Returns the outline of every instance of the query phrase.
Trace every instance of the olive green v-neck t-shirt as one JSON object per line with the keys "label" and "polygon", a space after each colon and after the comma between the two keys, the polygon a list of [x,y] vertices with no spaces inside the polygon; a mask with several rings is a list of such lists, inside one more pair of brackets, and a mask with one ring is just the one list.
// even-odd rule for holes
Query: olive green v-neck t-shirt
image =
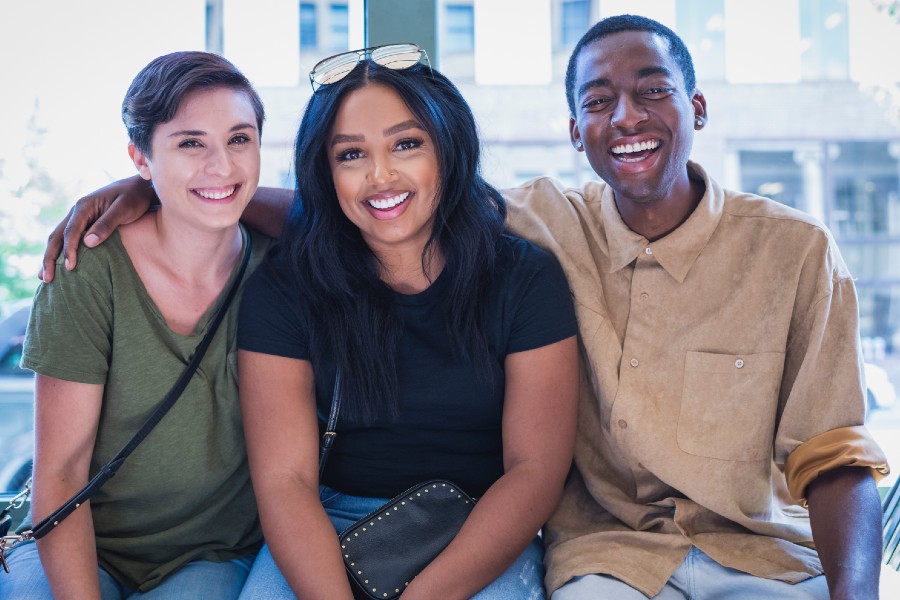
{"label": "olive green v-neck t-shirt", "polygon": [[[236,328],[240,297],[238,293],[200,365],[178,401],[91,502],[99,564],[123,584],[145,591],[154,588],[168,575],[192,560],[225,561],[255,552],[262,540],[249,474],[238,400],[236,353]],[[76,271],[69,272],[60,266],[53,284],[38,286],[24,347],[23,366],[40,374],[69,381],[104,385],[104,397],[90,469],[91,477],[128,442],[164,397],[187,364],[237,274],[239,264],[219,298],[202,317],[194,333],[185,337],[172,331],[146,291],[117,233],[96,249],[80,249]],[[272,240],[254,232],[245,280],[260,262]],[[252,237],[243,231],[245,252]]]}

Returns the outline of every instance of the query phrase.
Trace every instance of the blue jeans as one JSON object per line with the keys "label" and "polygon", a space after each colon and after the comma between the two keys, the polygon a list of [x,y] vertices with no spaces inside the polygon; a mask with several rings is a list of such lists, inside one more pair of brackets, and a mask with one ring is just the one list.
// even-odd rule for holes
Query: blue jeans
{"label": "blue jeans", "polygon": [[[206,599],[225,600],[238,598],[254,558],[250,555],[225,562],[215,562],[199,560],[188,563],[167,578],[158,586],[148,592],[140,592],[118,583],[106,570],[98,566],[102,600],[193,600]],[[10,574],[0,572],[0,600],[54,600],[41,564],[35,543],[28,543],[15,547],[8,555]]]}
{"label": "blue jeans", "polygon": [[[720,565],[694,546],[663,588],[653,599],[658,600],[755,600],[765,598],[784,600],[828,600],[829,594],[824,575],[811,578],[796,584],[762,578]],[[553,593],[550,600],[647,600],[647,596],[612,576],[592,574],[574,578]]]}
{"label": "blue jeans", "polygon": [[[515,562],[500,577],[476,594],[471,600],[545,600],[543,585],[544,572],[543,563],[543,546],[540,538],[535,538]],[[254,564],[239,600],[297,600],[280,572],[267,546],[263,546]],[[320,499],[337,532],[341,532],[356,521],[384,504],[389,499],[351,496],[339,493],[325,486],[320,486]]]}

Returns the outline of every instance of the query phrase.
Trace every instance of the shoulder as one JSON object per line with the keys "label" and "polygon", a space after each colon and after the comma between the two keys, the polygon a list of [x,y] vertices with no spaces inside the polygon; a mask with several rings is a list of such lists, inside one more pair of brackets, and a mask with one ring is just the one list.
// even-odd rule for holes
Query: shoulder
{"label": "shoulder", "polygon": [[544,268],[558,266],[558,261],[552,254],[530,241],[512,234],[502,234],[498,242],[498,269],[516,269],[539,270]]}
{"label": "shoulder", "polygon": [[758,218],[780,220],[794,224],[801,230],[808,230],[815,235],[815,230],[825,234],[827,230],[822,223],[810,215],[794,208],[765,197],[750,193],[724,189],[724,213],[735,217]]}
{"label": "shoulder", "polygon": [[569,187],[552,178],[540,177],[529,181],[518,187],[502,190],[508,206],[507,227],[514,233],[535,241],[544,246],[552,245],[559,239],[567,239],[582,229],[582,225],[594,228],[601,220],[601,207],[604,197],[611,197],[604,182],[598,181],[588,182],[578,187]]}
{"label": "shoulder", "polygon": [[494,275],[492,280],[495,290],[502,295],[516,297],[529,294],[529,290],[539,289],[545,292],[552,288],[569,289],[563,270],[555,256],[532,242],[510,234],[506,234],[500,237],[498,256]]}
{"label": "shoulder", "polygon": [[273,246],[275,242],[273,238],[255,229],[247,227],[242,224],[240,226],[246,238],[251,239],[251,250],[253,258],[263,258]]}
{"label": "shoulder", "polygon": [[103,294],[110,293],[117,283],[129,279],[134,268],[117,232],[113,232],[111,236],[101,244],[93,248],[88,248],[82,244],[78,247],[76,267],[72,272],[64,268],[61,257],[57,263],[56,277],[48,287],[52,290],[55,285],[62,291],[73,293],[80,289],[92,289]]}
{"label": "shoulder", "polygon": [[751,228],[755,236],[762,241],[767,241],[784,249],[785,253],[799,260],[813,260],[824,263],[827,270],[833,273],[834,278],[843,279],[851,277],[831,232],[824,224],[811,215],[768,198],[749,193],[724,190],[724,203],[723,214],[738,227]]}
{"label": "shoulder", "polygon": [[501,192],[513,209],[528,207],[544,208],[551,209],[561,203],[566,203],[575,205],[599,201],[606,184],[601,181],[590,181],[579,187],[567,186],[558,180],[548,177],[539,177],[527,181],[518,186],[501,190]]}

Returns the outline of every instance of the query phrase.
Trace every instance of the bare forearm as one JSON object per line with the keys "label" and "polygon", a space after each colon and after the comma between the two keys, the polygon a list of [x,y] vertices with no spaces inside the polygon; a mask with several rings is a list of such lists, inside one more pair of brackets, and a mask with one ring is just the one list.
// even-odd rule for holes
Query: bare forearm
{"label": "bare forearm", "polygon": [[[73,599],[78,600],[100,598],[98,570],[94,532],[89,504],[85,504],[74,512],[54,530],[37,542],[38,550],[43,568],[55,598],[59,600]],[[78,489],[63,489],[59,486],[55,486],[55,493],[46,494],[47,486],[36,481],[34,509],[35,522],[55,510]]]}
{"label": "bare forearm", "polygon": [[402,596],[404,600],[436,598],[463,599],[469,598],[498,578],[519,556],[533,539],[558,502],[562,487],[562,478],[541,468],[530,468],[525,465],[521,468],[512,469],[496,482],[480,500],[457,537],[410,585]]}
{"label": "bare forearm", "polygon": [[[89,466],[95,441],[103,392],[103,385],[70,382],[38,374],[35,380],[35,422],[34,495],[32,509],[35,523],[48,516],[81,489],[88,482]],[[91,599],[100,598],[95,536],[89,502],[73,512],[53,530],[37,542],[38,551],[55,598]]]}
{"label": "bare forearm", "polygon": [[250,202],[244,210],[241,220],[247,225],[271,237],[277,237],[281,234],[293,197],[293,190],[278,188],[259,187]]}
{"label": "bare forearm", "polygon": [[878,597],[881,551],[881,509],[877,488],[868,468],[854,467],[844,467],[824,473],[810,484],[807,493],[813,537],[824,569],[832,599],[869,599]]}
{"label": "bare forearm", "polygon": [[339,550],[337,534],[323,509],[317,493],[310,489],[305,489],[294,481],[287,480],[266,486],[257,491],[257,495],[263,531],[270,550],[283,575],[296,595],[305,600],[353,599]]}

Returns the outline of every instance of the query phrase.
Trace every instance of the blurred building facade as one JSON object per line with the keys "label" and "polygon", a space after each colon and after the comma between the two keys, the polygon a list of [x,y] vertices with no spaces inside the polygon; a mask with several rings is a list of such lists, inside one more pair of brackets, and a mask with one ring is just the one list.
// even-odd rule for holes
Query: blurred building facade
{"label": "blurred building facade", "polygon": [[[580,36],[599,18],[626,12],[644,14],[666,23],[682,36],[694,56],[699,86],[706,96],[711,121],[696,137],[693,158],[729,187],[762,194],[815,215],[830,227],[856,280],[861,303],[862,333],[873,353],[900,354],[900,99],[900,24],[873,0],[737,0],[434,0],[436,44],[430,51],[432,62],[455,82],[474,109],[485,145],[484,174],[497,186],[510,186],[544,174],[575,185],[594,177],[583,155],[574,151],[568,139],[568,113],[562,84],[568,55]],[[287,13],[296,23],[281,24],[271,35],[291,35],[298,58],[286,68],[297,68],[296,85],[260,86],[269,117],[264,138],[263,184],[293,186],[290,164],[293,137],[302,109],[311,92],[305,73],[324,56],[362,46],[362,0],[308,0],[292,5]],[[228,53],[228,10],[242,0],[206,0],[207,49]],[[395,10],[397,21],[410,23],[409,35],[395,41],[419,41],[415,16],[407,14],[398,0],[369,0],[368,10]],[[526,83],[491,83],[486,64],[502,53],[499,69],[523,71]],[[515,50],[513,59],[503,48]]]}

